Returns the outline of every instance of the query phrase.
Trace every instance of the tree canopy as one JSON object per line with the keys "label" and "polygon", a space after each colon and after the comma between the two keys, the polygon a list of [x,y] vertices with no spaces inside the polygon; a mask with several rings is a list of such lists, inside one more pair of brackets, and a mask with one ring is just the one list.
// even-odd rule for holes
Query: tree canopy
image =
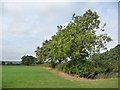
{"label": "tree canopy", "polygon": [[32,56],[25,55],[21,58],[22,60],[22,64],[27,65],[29,65],[34,64],[37,59],[36,58]]}
{"label": "tree canopy", "polygon": [[95,53],[99,53],[101,49],[106,49],[107,42],[113,41],[112,40],[107,34],[103,34],[97,35],[96,32],[101,30],[102,33],[106,24],[104,24],[101,28],[100,25],[100,21],[99,17],[96,12],[94,12],[90,10],[88,10],[81,16],[74,14],[73,13],[72,20],[65,26],[61,26],[63,25],[57,26],[57,28],[58,30],[55,35],[52,36],[50,40],[46,40],[45,43],[44,41],[42,47],[38,47],[36,51],[35,51],[39,62],[49,61],[53,63],[58,62],[67,62],[68,60],[69,59],[73,61],[81,60],[85,60]]}
{"label": "tree canopy", "polygon": [[[117,76],[118,70],[118,65],[120,57],[120,45],[118,45],[114,48],[110,50],[103,53],[101,53],[101,50],[106,50],[107,48],[107,43],[112,41],[111,37],[104,33],[106,24],[103,24],[103,26],[100,25],[101,22],[99,17],[97,13],[90,10],[88,10],[81,16],[74,14],[73,13],[72,20],[65,26],[61,26],[63,25],[57,26],[57,30],[58,30],[55,35],[52,36],[51,39],[47,40],[44,41],[41,47],[37,47],[36,54],[37,58],[37,62],[42,63],[49,62],[51,65],[51,67],[56,68],[66,73],[71,74],[75,74],[81,77],[88,78],[100,78],[100,77],[104,78],[113,76]],[[97,34],[98,30],[99,32],[101,31],[102,33]]]}

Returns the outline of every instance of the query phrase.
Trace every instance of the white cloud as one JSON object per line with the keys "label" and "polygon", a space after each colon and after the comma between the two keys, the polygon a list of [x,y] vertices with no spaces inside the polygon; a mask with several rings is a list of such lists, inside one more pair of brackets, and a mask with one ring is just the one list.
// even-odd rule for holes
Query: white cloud
{"label": "white cloud", "polygon": [[[29,36],[33,35],[35,36],[38,34],[36,33],[43,32],[44,34],[43,29],[46,33],[48,29],[49,31],[53,30],[56,30],[52,28],[56,26],[54,25],[53,25],[57,18],[58,20],[60,16],[61,17],[58,12],[60,11],[56,11],[62,8],[67,7],[65,3],[5,3],[4,6],[4,21],[3,25],[4,29],[4,34],[17,35],[15,36],[24,35],[31,35]],[[49,28],[48,26],[49,24]],[[10,28],[10,32],[9,30]],[[44,35],[43,33],[42,35]]]}

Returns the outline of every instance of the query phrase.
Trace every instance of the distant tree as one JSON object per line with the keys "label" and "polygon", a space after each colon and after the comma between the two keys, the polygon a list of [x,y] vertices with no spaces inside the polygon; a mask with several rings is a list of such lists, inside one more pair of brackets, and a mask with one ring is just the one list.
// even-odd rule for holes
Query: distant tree
{"label": "distant tree", "polygon": [[13,63],[12,62],[8,62],[7,65],[13,65]]}
{"label": "distant tree", "polygon": [[22,59],[22,64],[27,65],[35,64],[35,63],[37,59],[35,57],[26,55],[27,56],[24,56],[20,59]]}
{"label": "distant tree", "polygon": [[2,65],[5,65],[5,61],[2,61]]}

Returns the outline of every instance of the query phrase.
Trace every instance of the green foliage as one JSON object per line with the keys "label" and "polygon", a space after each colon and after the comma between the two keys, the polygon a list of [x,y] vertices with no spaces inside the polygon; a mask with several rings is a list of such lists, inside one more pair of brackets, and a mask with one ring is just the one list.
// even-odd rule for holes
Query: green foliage
{"label": "green foliage", "polygon": [[22,59],[22,64],[26,65],[35,64],[35,61],[38,59],[34,58],[36,57],[30,56],[26,55],[28,56],[24,56],[20,59]]}
{"label": "green foliage", "polygon": [[87,61],[78,61],[75,63],[72,61],[67,62],[66,64],[62,65],[58,65],[58,67],[56,67],[60,70],[65,72],[66,73],[81,76],[79,77],[89,78],[93,78],[94,79],[97,74],[97,70],[95,70],[94,66],[91,65],[93,64]]}
{"label": "green foliage", "polygon": [[70,61],[66,63],[59,64],[57,67],[59,70],[66,72],[65,73],[78,75],[78,76],[86,78],[93,78],[91,79],[100,78],[116,77],[118,76],[118,63],[120,59],[120,45],[117,45],[115,48],[111,49],[108,51],[104,53],[100,54],[99,53],[97,54],[92,55],[91,58],[90,58],[86,61],[87,60],[82,60],[74,62],[75,61]]}
{"label": "green foliage", "polygon": [[111,49],[108,51],[102,54],[101,55],[101,59],[104,61],[106,61],[104,62],[108,64],[106,65],[110,65],[108,67],[114,72],[118,72],[118,64],[120,61],[120,45],[118,44],[115,48]]}
{"label": "green foliage", "polygon": [[60,64],[62,61],[67,62],[69,57],[72,60],[81,60],[85,59],[91,55],[92,54],[100,52],[100,50],[105,48],[107,42],[110,42],[112,39],[106,34],[95,35],[97,30],[101,30],[103,31],[105,24],[101,29],[99,26],[100,22],[99,17],[96,12],[91,12],[93,11],[89,10],[85,12],[86,13],[82,15],[84,16],[77,16],[74,14],[72,18],[72,21],[69,22],[68,25],[64,26],[57,26],[58,30],[58,32],[54,35],[52,36],[50,40],[46,40],[40,48],[38,47],[36,51],[36,55],[39,62],[45,62],[46,60],[52,62],[52,64],[57,62],[58,60]]}
{"label": "green foliage", "polygon": [[[55,68],[57,64],[58,65],[57,68],[69,74],[76,74],[81,77],[90,78],[95,78],[99,75],[107,72],[108,73],[113,71],[113,68],[115,72],[117,70],[117,66],[115,69],[115,65],[110,66],[110,63],[107,59],[105,62],[106,57],[104,55],[105,59],[101,54],[99,54],[101,50],[105,50],[108,42],[112,41],[112,39],[106,34],[102,34],[96,35],[97,31],[101,30],[103,32],[106,25],[105,23],[102,27],[101,29],[100,26],[100,22],[101,22],[97,13],[90,10],[88,10],[81,16],[74,14],[73,13],[72,20],[65,26],[61,26],[63,25],[57,26],[57,28],[58,30],[55,35],[52,36],[50,40],[46,40],[41,47],[38,47],[36,51],[35,50],[38,61],[39,62],[44,62],[42,63],[48,62],[50,63],[52,68]],[[113,60],[108,59],[111,61]],[[64,63],[61,65],[59,64]],[[103,60],[101,59],[102,57],[103,59]],[[115,61],[114,65],[116,63]]]}

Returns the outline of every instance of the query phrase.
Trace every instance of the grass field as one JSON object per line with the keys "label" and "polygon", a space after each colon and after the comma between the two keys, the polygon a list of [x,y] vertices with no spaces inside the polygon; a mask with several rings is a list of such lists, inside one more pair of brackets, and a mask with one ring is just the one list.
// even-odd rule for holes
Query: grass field
{"label": "grass field", "polygon": [[2,69],[2,87],[5,88],[117,88],[118,86],[118,80],[117,78],[107,79],[96,80],[94,81],[89,80],[87,81],[88,80],[83,81],[85,80],[79,81],[73,81],[67,80],[59,76],[40,66],[3,66]]}

